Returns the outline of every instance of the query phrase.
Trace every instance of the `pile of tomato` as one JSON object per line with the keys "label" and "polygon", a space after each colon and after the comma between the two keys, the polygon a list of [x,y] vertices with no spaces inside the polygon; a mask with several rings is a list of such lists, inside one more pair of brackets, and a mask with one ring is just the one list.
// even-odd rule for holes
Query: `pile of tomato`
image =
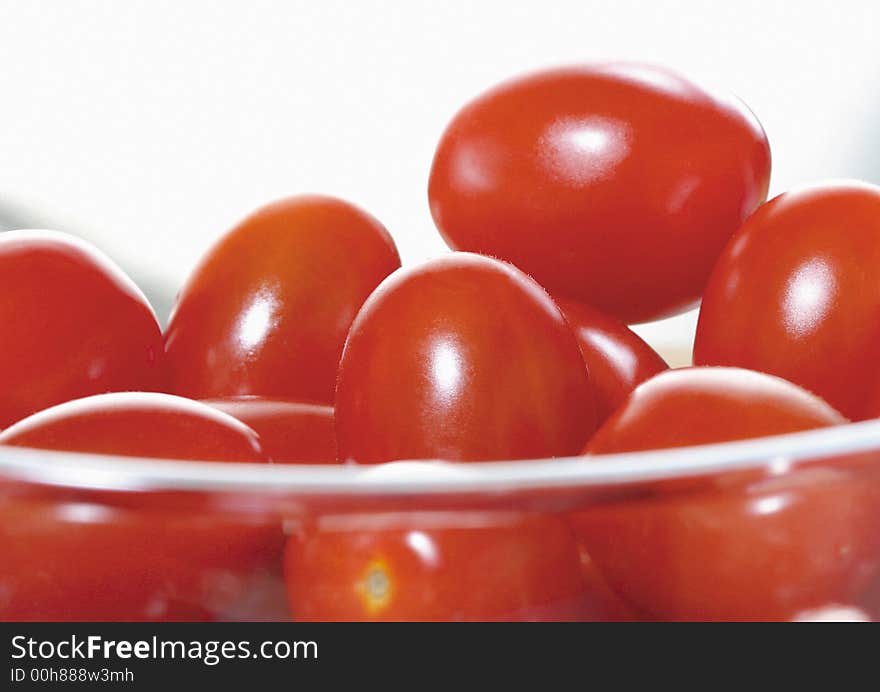
{"label": "pile of tomato", "polygon": [[[743,104],[663,69],[633,64],[601,64],[537,73],[506,82],[471,101],[453,118],[438,144],[427,187],[432,217],[453,253],[403,269],[391,235],[376,218],[342,199],[299,195],[258,209],[220,239],[193,270],[163,331],[140,289],[101,252],[62,232],[14,231],[0,237],[0,444],[23,447],[164,459],[289,464],[380,464],[404,460],[489,461],[583,456],[584,465],[603,454],[696,445],[822,428],[880,416],[880,188],[850,180],[791,190],[766,203],[771,164],[769,144],[759,121]],[[30,494],[11,481],[0,485],[0,619],[205,619],[279,615],[268,594],[283,593],[283,616],[298,619],[805,619],[832,607],[874,618],[880,598],[880,489],[860,474],[826,467],[805,470],[798,488],[771,474],[731,478],[696,490],[683,482],[662,483],[625,502],[599,504],[568,514],[510,511],[324,513],[300,521],[225,513],[210,504],[145,503],[139,494]],[[702,302],[692,368],[673,369],[627,326],[676,314]]]}

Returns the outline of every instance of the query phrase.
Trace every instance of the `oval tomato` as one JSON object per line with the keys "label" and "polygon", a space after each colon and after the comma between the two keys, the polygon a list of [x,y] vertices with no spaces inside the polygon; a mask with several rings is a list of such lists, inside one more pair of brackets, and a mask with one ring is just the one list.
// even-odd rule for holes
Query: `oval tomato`
{"label": "oval tomato", "polygon": [[162,389],[164,382],[161,363],[162,337],[154,313],[136,285],[104,255],[71,235],[47,231],[14,231],[0,234],[0,358],[0,429],[37,411],[68,400],[109,391]]}
{"label": "oval tomato", "polygon": [[560,456],[578,453],[595,427],[593,393],[576,340],[556,305],[535,282],[510,265],[470,253],[456,253],[390,276],[367,301],[352,327],[340,365],[336,403],[337,435],[340,459],[368,463],[407,459],[486,460]]}
{"label": "oval tomato", "polygon": [[[594,562],[613,589],[640,610],[658,619],[791,619],[803,612],[831,605],[859,605],[880,569],[880,544],[876,532],[878,483],[843,468],[813,466],[781,475],[726,482],[665,486],[624,502],[600,505],[573,514],[573,524]],[[592,455],[717,442],[838,425],[846,420],[821,399],[780,378],[733,368],[691,368],[664,372],[638,387],[590,441],[587,450]]]}
{"label": "oval tomato", "polygon": [[[172,496],[142,492],[132,495],[106,492],[77,495],[66,491],[35,498],[7,485],[0,489],[0,616],[0,620],[147,620],[247,618],[265,614],[254,591],[270,591],[277,584],[284,539],[280,518],[252,513],[239,515],[213,507],[207,497],[194,508],[178,509]],[[0,444],[46,449],[158,458],[240,462],[266,461],[255,432],[233,417],[200,403],[164,394],[114,393],[68,402],[31,416],[0,433]]]}
{"label": "oval tomato", "polygon": [[285,560],[285,572],[291,610],[296,620],[388,621],[461,620],[570,620],[589,616],[578,549],[570,528],[560,517],[499,512],[457,513],[453,515],[442,513],[386,514],[324,517],[289,540]]}
{"label": "oval tomato", "polygon": [[875,279],[875,270],[880,264],[880,187],[852,181],[809,187],[782,194],[758,210],[735,235],[716,266],[704,296],[695,340],[694,359],[697,364],[735,365],[779,375],[822,396],[849,417],[858,420],[877,415],[871,404],[880,380],[871,374],[880,355],[880,285]]}
{"label": "oval tomato", "polygon": [[571,301],[557,301],[578,340],[594,389],[598,420],[600,424],[616,410],[630,392],[639,384],[654,375],[669,368],[667,364],[655,351],[627,326],[589,306]]}
{"label": "oval tomato", "polygon": [[342,200],[317,196],[302,196],[279,201],[255,212],[224,237],[202,260],[181,292],[166,331],[165,343],[173,392],[198,399],[245,395],[256,395],[331,404],[340,354],[350,325],[363,302],[381,280],[401,265],[392,237],[376,219]]}
{"label": "oval tomato", "polygon": [[246,424],[258,433],[262,448],[272,461],[278,463],[296,463],[321,464],[337,462],[336,441],[334,422],[334,412],[333,407],[295,402],[253,397],[207,400],[202,402],[229,414]]}
{"label": "oval tomato", "polygon": [[585,452],[589,454],[603,454],[706,444],[780,434],[846,423],[846,419],[820,398],[780,378],[737,368],[711,367],[678,369],[662,372],[636,388],[615,413],[603,424],[590,441]]}
{"label": "oval tomato", "polygon": [[239,420],[206,405],[180,397],[154,393],[126,392],[100,395],[67,402],[35,414],[0,433],[0,444],[45,449],[154,458],[210,461],[263,462],[267,460],[256,433]]}
{"label": "oval tomato", "polygon": [[708,93],[685,78],[663,69],[634,64],[601,64],[544,71],[509,81],[481,95],[455,115],[438,145],[429,182],[430,209],[441,233],[451,248],[480,252],[513,262],[557,296],[578,299],[628,323],[652,320],[684,310],[699,299],[714,262],[732,233],[766,196],[770,172],[770,152],[765,134],[754,116],[739,102]]}

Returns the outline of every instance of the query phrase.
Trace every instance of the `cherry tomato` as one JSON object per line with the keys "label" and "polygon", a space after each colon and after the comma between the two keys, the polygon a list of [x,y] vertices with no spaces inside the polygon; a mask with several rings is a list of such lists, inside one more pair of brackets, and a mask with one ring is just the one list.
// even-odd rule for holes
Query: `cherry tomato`
{"label": "cherry tomato", "polygon": [[699,299],[713,264],[728,238],[766,196],[770,172],[770,153],[766,136],[754,116],[738,101],[709,93],[679,75],[659,68],[632,64],[601,64],[544,71],[509,81],[479,96],[454,117],[438,145],[429,182],[430,209],[441,233],[451,248],[479,252],[513,262],[557,296],[580,300],[628,323],[652,320],[684,310]]}
{"label": "cherry tomato", "polygon": [[846,419],[820,398],[780,378],[738,368],[702,367],[670,370],[660,373],[635,389],[616,412],[603,424],[590,441],[586,451],[591,455],[705,444],[793,432],[846,423]]}
{"label": "cherry tomato", "polygon": [[850,418],[858,420],[877,415],[871,403],[880,378],[871,375],[880,356],[880,285],[875,279],[875,270],[880,264],[880,187],[852,182],[809,187],[782,194],[758,210],[736,234],[718,262],[703,299],[693,355],[697,364],[735,365],[779,375],[822,396]]}
{"label": "cherry tomato", "polygon": [[653,618],[665,620],[792,620],[817,609],[831,606],[868,607],[872,585],[880,575],[880,545],[876,529],[878,520],[876,482],[873,489],[866,488],[862,476],[815,468],[806,473],[781,477],[739,488],[710,489],[685,495],[663,493],[579,512],[573,516],[573,526],[588,547],[593,560],[613,590]]}
{"label": "cherry tomato", "polygon": [[[670,485],[647,491],[643,497],[588,509],[574,514],[574,526],[594,562],[613,589],[639,609],[659,619],[791,619],[801,612],[832,604],[857,605],[880,567],[880,539],[877,535],[878,486],[847,470],[812,467],[775,477],[750,477],[747,481],[688,484],[686,492],[669,492]],[[733,368],[694,368],[664,372],[639,386],[590,441],[588,453],[601,454],[716,442],[837,425],[846,421],[825,402],[790,383],[771,376]]]}
{"label": "cherry tomato", "polygon": [[368,463],[407,459],[441,459],[466,461],[560,456],[578,453],[595,427],[593,393],[577,342],[557,306],[537,284],[511,265],[470,253],[456,253],[392,275],[368,300],[353,324],[340,365],[336,402],[337,434],[340,459]]}
{"label": "cherry tomato", "polygon": [[246,424],[258,433],[262,448],[272,461],[279,463],[297,463],[320,464],[337,462],[333,407],[294,402],[252,397],[207,400],[202,402],[229,414]]}
{"label": "cherry tomato", "polygon": [[64,403],[33,415],[0,433],[0,444],[58,450],[169,459],[242,462],[262,462],[267,460],[256,433],[239,420],[201,403],[166,394],[126,392],[100,395]]}
{"label": "cherry tomato", "polygon": [[173,392],[198,399],[245,395],[255,395],[332,404],[340,354],[350,325],[363,302],[381,280],[400,266],[399,256],[386,229],[373,217],[342,200],[316,196],[303,196],[282,200],[258,210],[225,236],[203,259],[181,292],[166,332],[165,341]]}
{"label": "cherry tomato", "polygon": [[603,422],[622,402],[635,386],[654,375],[669,368],[664,360],[636,334],[620,322],[584,304],[570,301],[556,301],[577,337],[594,388],[598,422]]}
{"label": "cherry tomato", "polygon": [[[284,535],[277,524],[268,524],[264,518],[233,515],[212,509],[172,512],[144,507],[114,506],[106,502],[0,499],[0,621],[143,621],[249,619],[251,614],[240,607],[256,589],[270,589],[278,579],[278,564],[284,543]],[[272,612],[273,617],[286,617],[285,609]]]}
{"label": "cherry tomato", "polygon": [[577,620],[585,615],[585,586],[576,543],[570,528],[561,518],[550,515],[477,512],[461,513],[379,514],[320,518],[316,525],[290,537],[285,558],[285,572],[291,610],[296,620],[416,621],[481,620]]}
{"label": "cherry tomato", "polygon": [[[141,492],[135,498],[102,491],[81,499],[60,496],[18,497],[6,487],[7,498],[0,493],[0,584],[0,619],[118,620],[231,618],[254,587],[280,579],[279,566],[284,538],[280,520],[274,517],[224,512],[204,502],[197,508],[178,509],[168,498]],[[0,433],[0,444],[47,449],[159,458],[239,462],[264,462],[258,436],[242,422],[201,403],[165,394],[113,393],[64,403],[29,417]]]}
{"label": "cherry tomato", "polygon": [[109,391],[161,389],[164,383],[161,365],[162,337],[154,313],[135,284],[103,254],[70,235],[47,231],[14,231],[0,234],[0,360],[0,429],[41,409],[68,400]]}

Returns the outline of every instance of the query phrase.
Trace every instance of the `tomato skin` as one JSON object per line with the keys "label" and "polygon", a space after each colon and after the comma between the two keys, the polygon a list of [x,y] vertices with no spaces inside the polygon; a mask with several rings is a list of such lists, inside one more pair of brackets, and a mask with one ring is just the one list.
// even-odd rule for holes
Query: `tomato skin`
{"label": "tomato skin", "polygon": [[596,426],[591,386],[576,340],[556,305],[538,285],[511,265],[468,253],[455,253],[390,276],[368,300],[353,324],[340,365],[336,405],[337,438],[340,459],[366,463],[413,459],[438,459],[468,461],[576,455]]}
{"label": "tomato skin", "polygon": [[563,300],[557,302],[578,340],[594,389],[599,425],[610,416],[637,385],[664,370],[668,369],[668,365],[654,350],[629,328],[618,321],[585,304]]}
{"label": "tomato skin", "polygon": [[508,81],[476,98],[454,117],[439,142],[428,184],[433,220],[451,248],[484,253],[513,262],[557,296],[577,299],[627,323],[648,321],[683,311],[698,300],[715,260],[732,233],[766,197],[770,172],[770,151],[766,136],[754,116],[741,104],[709,94],[681,76],[659,68],[635,64],[611,63],[543,71]]}
{"label": "tomato skin", "polygon": [[568,620],[590,615],[585,609],[585,586],[574,535],[563,519],[550,515],[475,512],[450,515],[442,513],[386,514],[319,518],[316,524],[290,537],[285,558],[285,572],[291,611],[296,621],[331,621]]}
{"label": "tomato skin", "polygon": [[[880,287],[873,277],[880,260],[880,187],[862,183],[841,181],[836,183],[803,188],[780,195],[757,211],[737,232],[719,260],[704,295],[695,342],[694,359],[697,364],[735,365],[779,375],[820,395],[851,419],[860,420],[877,415],[870,402],[880,379],[868,376],[880,356]],[[751,334],[761,338],[743,338]]]}
{"label": "tomato skin", "polygon": [[135,621],[214,620],[249,616],[236,610],[252,591],[276,579],[284,537],[278,525],[259,517],[249,518],[209,509],[173,512],[145,507],[114,506],[106,502],[0,499],[0,550],[5,558],[0,563],[0,621]]}
{"label": "tomato skin", "polygon": [[200,262],[180,294],[164,337],[173,392],[198,399],[246,395],[255,395],[332,404],[337,367],[347,332],[360,306],[379,282],[401,265],[392,237],[376,219],[343,200],[319,196],[298,196],[276,202],[256,211],[220,240]]}
{"label": "tomato skin", "polygon": [[[235,615],[255,585],[277,581],[284,536],[279,518],[230,513],[211,507],[210,501],[179,509],[172,494],[139,492],[135,495],[100,492],[79,498],[42,490],[39,497],[17,497],[18,488],[0,486],[0,591],[10,597],[0,600],[0,619],[115,620],[221,619]],[[240,421],[207,405],[166,394],[144,393],[113,393],[67,402],[28,417],[0,434],[1,445],[167,459],[237,462],[266,462],[257,434]]]}
{"label": "tomato skin", "polygon": [[117,390],[159,390],[163,388],[162,339],[157,319],[142,293],[126,275],[104,255],[82,241],[63,233],[47,231],[13,231],[0,234],[0,329],[4,335],[0,349],[0,430],[39,410],[71,399]]}
{"label": "tomato skin", "polygon": [[780,378],[738,368],[714,367],[691,367],[662,372],[636,388],[613,415],[605,422],[591,439],[585,451],[592,455],[698,445],[794,432],[847,423],[846,419],[822,399]]}
{"label": "tomato skin", "polygon": [[312,404],[254,397],[233,398],[208,400],[203,402],[228,414],[243,422],[258,433],[262,448],[274,463],[337,464],[334,412],[332,407]]}
{"label": "tomato skin", "polygon": [[33,415],[0,433],[0,444],[44,449],[153,458],[210,461],[246,462],[267,462],[256,433],[237,419],[201,403],[170,395],[154,393],[125,392],[100,395],[64,403]]}
{"label": "tomato skin", "polygon": [[[594,562],[613,590],[650,616],[661,619],[790,619],[805,611],[829,605],[856,605],[880,566],[880,545],[875,528],[878,517],[877,484],[854,474],[827,468],[809,468],[795,473],[734,483],[667,485],[649,492],[646,497],[594,507],[573,514],[573,525]],[[739,369],[715,367],[665,371],[638,387],[590,441],[586,451],[591,455],[718,442],[843,424],[846,420],[825,402],[783,379]]]}
{"label": "tomato skin", "polygon": [[782,477],[740,488],[707,490],[683,496],[672,492],[582,511],[572,515],[573,526],[611,588],[628,602],[634,603],[646,617],[664,620],[792,620],[814,610],[833,605],[870,609],[871,587],[880,577],[880,543],[877,536],[877,480],[867,486],[862,477],[816,468],[795,479]]}
{"label": "tomato skin", "polygon": [[582,573],[586,586],[584,608],[585,615],[584,620],[602,622],[633,622],[646,619],[644,614],[640,613],[613,591],[607,581],[583,547],[579,543]]}

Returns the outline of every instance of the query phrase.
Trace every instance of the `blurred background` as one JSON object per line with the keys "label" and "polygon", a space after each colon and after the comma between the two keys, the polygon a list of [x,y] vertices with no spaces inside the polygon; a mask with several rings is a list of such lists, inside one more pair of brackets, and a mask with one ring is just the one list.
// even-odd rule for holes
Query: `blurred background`
{"label": "blurred background", "polygon": [[[97,244],[133,274],[163,313],[198,256],[221,234],[252,209],[275,198],[301,192],[323,192],[348,198],[378,216],[394,235],[406,263],[446,251],[427,210],[426,183],[434,147],[447,121],[464,102],[501,79],[540,66],[621,58],[663,63],[734,91],[750,105],[767,129],[774,155],[772,195],[801,182],[830,177],[857,177],[880,183],[880,4],[875,0],[797,3],[768,0],[735,2],[659,1],[399,2],[100,2],[77,0],[39,2],[0,0],[0,227],[49,227],[79,233]],[[695,323],[692,314],[638,329],[677,364],[687,358],[686,343]]]}

